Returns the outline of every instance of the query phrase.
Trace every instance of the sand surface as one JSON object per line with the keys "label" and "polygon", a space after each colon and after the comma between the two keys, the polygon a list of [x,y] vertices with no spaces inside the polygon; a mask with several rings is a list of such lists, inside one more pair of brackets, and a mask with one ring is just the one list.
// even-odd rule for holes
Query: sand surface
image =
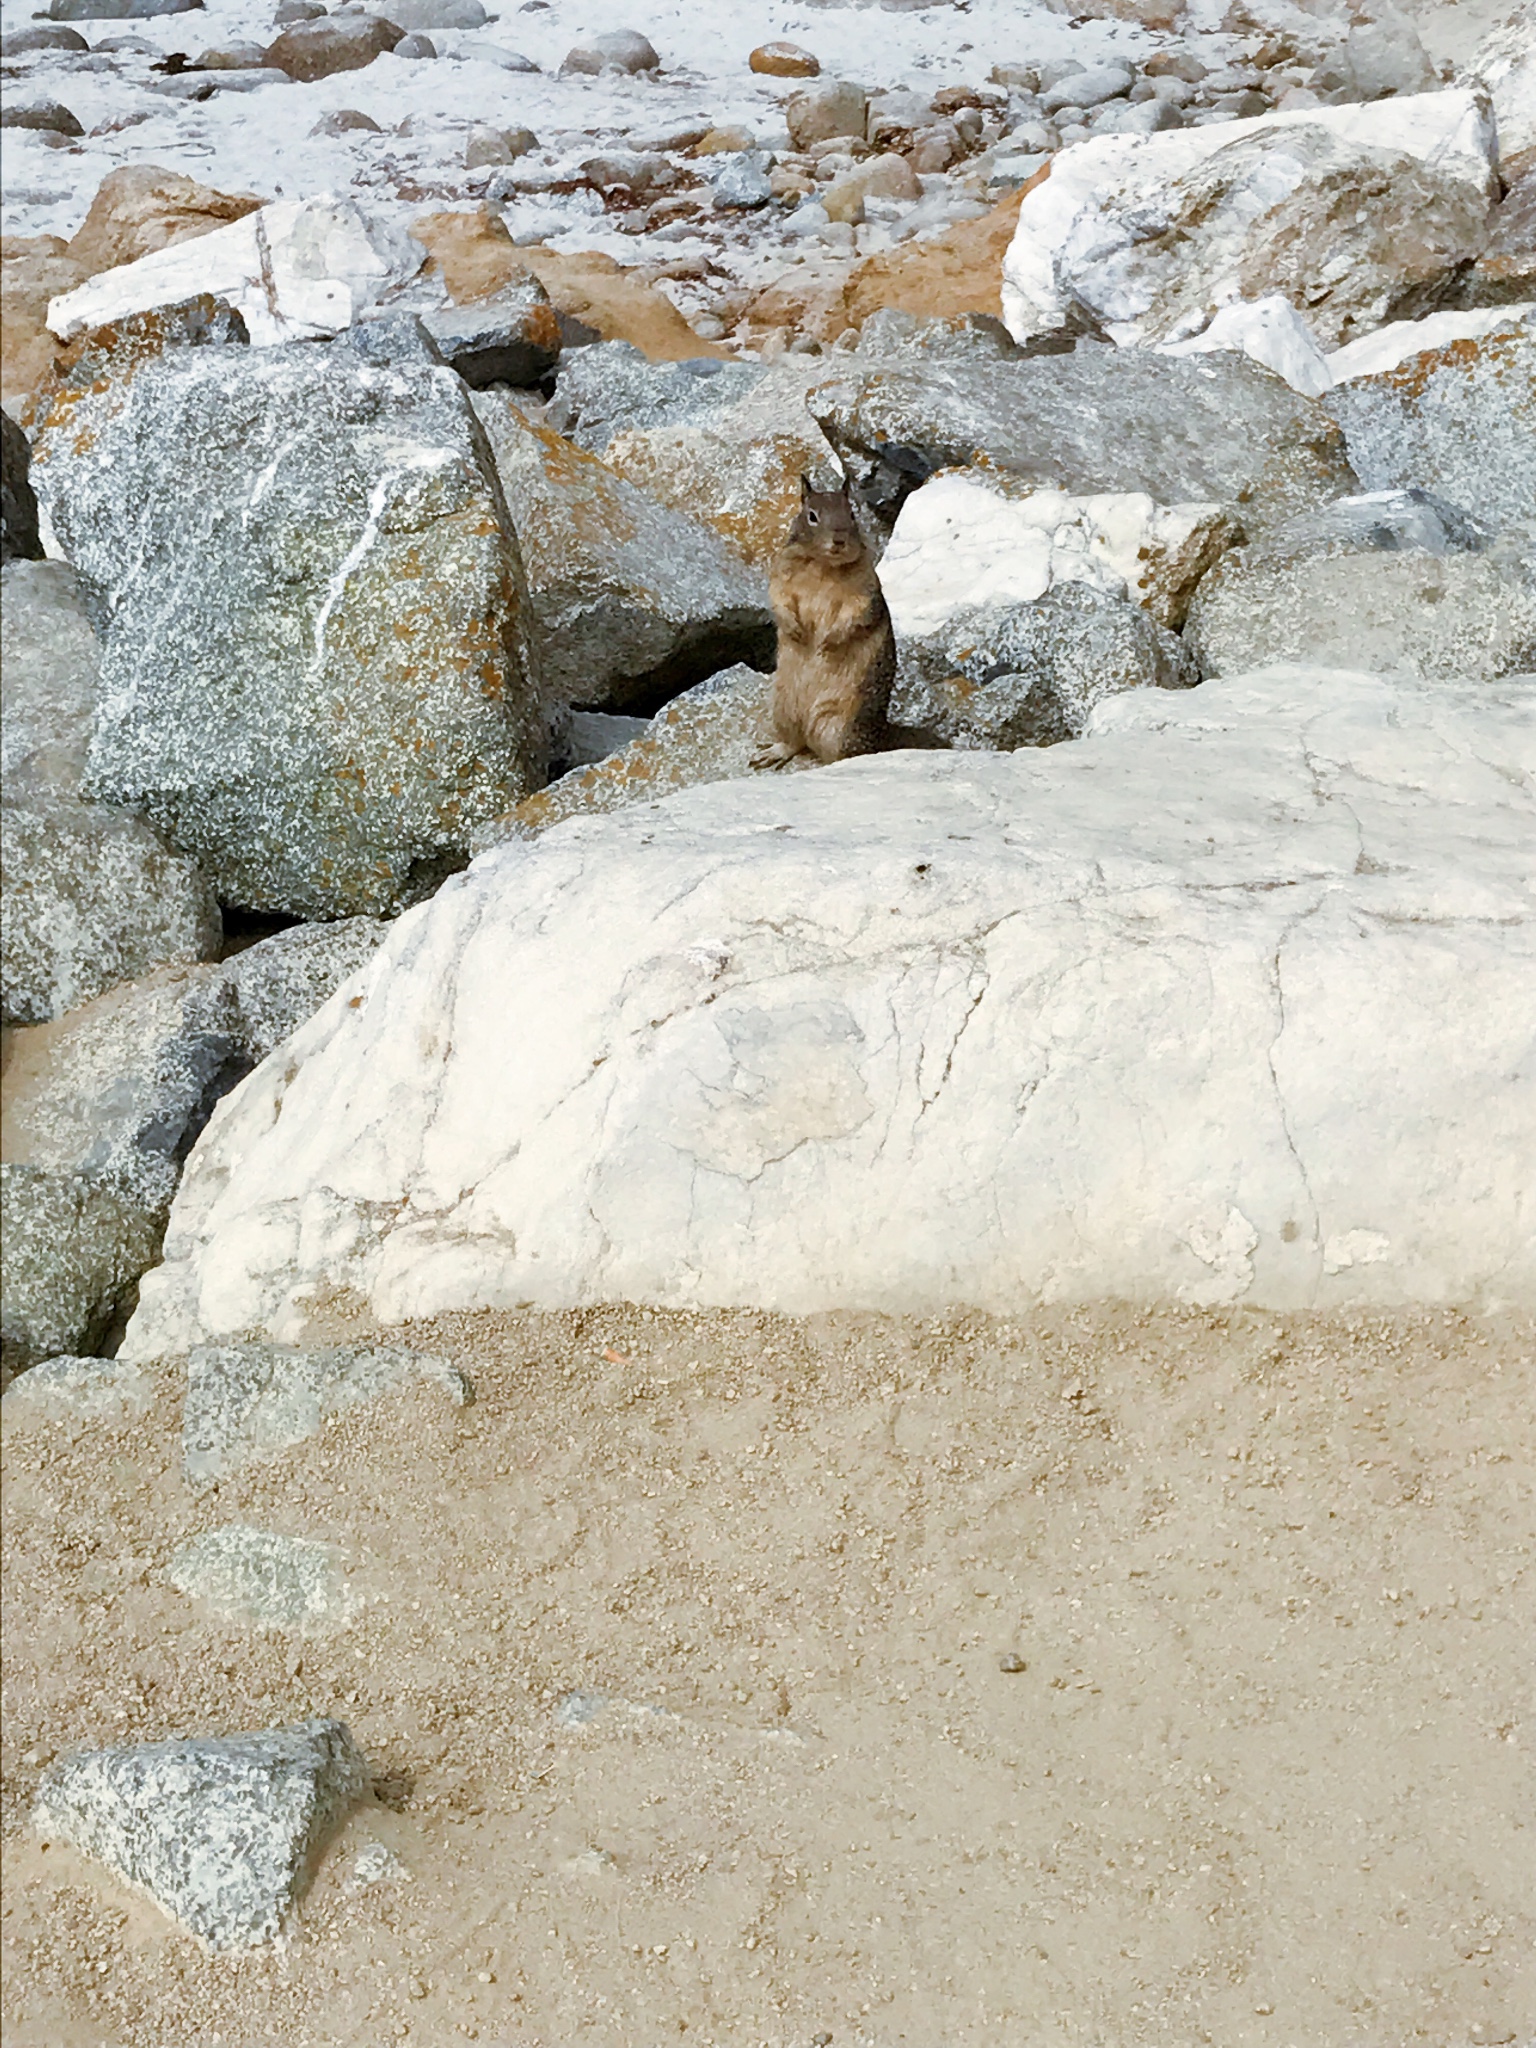
{"label": "sand surface", "polygon": [[[1536,1804],[1532,1798],[1533,1329],[1437,1313],[1326,1319],[1226,1313],[1055,1312],[1018,1324],[613,1311],[450,1318],[409,1333],[469,1369],[479,1398],[461,1411],[424,1386],[356,1412],[258,1472],[194,1498],[179,1480],[177,1377],[129,1424],[7,1420],[4,2030],[7,2048],[308,2048],[308,2044],[851,2044],[1445,2048],[1536,2036]],[[75,1744],[267,1726],[319,1711],[343,1715],[372,1760],[378,1797],[333,1842],[284,1951],[217,1960],[68,1849],[33,1838],[26,1817],[40,1765]],[[192,1534],[236,1520],[341,1545],[356,1614],[330,1636],[255,1635],[204,1614],[163,1580],[169,1555]],[[403,1874],[357,1888],[353,1865],[368,1843],[388,1848]]]}

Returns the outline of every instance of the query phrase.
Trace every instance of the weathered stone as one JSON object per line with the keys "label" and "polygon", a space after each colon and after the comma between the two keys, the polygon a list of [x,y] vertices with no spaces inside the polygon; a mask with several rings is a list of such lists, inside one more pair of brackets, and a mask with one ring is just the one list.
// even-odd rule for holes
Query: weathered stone
{"label": "weathered stone", "polygon": [[194,861],[173,852],[147,822],[126,812],[49,797],[9,798],[4,805],[3,898],[0,902],[0,964],[4,1022],[30,1024],[56,1018],[123,982],[134,980],[161,966],[188,964],[216,957],[223,927],[214,893]]}
{"label": "weathered stone", "polygon": [[728,156],[713,181],[713,198],[716,209],[750,210],[767,205],[773,197],[768,175],[768,158],[759,152],[744,151],[738,154]]}
{"label": "weathered stone", "polygon": [[510,164],[537,147],[537,138],[526,128],[508,130],[481,124],[472,129],[466,141],[463,161],[466,168],[471,169]]}
{"label": "weathered stone", "polygon": [[1217,503],[1159,507],[1146,493],[1074,496],[1051,490],[1006,489],[972,471],[941,472],[904,500],[880,567],[898,633],[931,633],[958,609],[1011,601],[1033,602],[1059,583],[1080,583],[1143,606],[1161,625],[1181,626],[1194,590],[1213,563],[1243,535],[1230,509]]}
{"label": "weathered stone", "polygon": [[98,693],[99,648],[75,570],[61,561],[17,561],[4,568],[0,606],[0,776],[6,801],[77,797],[85,767]]}
{"label": "weathered stone", "polygon": [[355,1346],[306,1351],[268,1342],[196,1347],[190,1352],[182,1439],[184,1476],[190,1486],[214,1483],[319,1433],[331,1419],[360,1405],[421,1383],[436,1387],[459,1407],[473,1401],[473,1391],[465,1376],[439,1358],[405,1349]]}
{"label": "weathered stone", "polygon": [[38,508],[29,477],[30,449],[25,435],[8,414],[0,410],[0,563],[41,559],[43,552],[39,537]]}
{"label": "weathered stone", "polygon": [[1458,507],[1428,491],[1416,488],[1372,493],[1343,498],[1293,518],[1266,534],[1261,553],[1268,563],[1294,562],[1314,556],[1417,549],[1436,555],[1482,551],[1490,544],[1490,532]]}
{"label": "weathered stone", "polygon": [[806,150],[823,141],[846,136],[864,137],[868,110],[868,97],[862,88],[848,81],[829,80],[823,84],[790,97],[785,108],[785,117],[791,139],[797,149]]}
{"label": "weathered stone", "polygon": [[253,193],[222,193],[183,174],[152,165],[127,165],[108,173],[99,186],[81,226],[67,246],[68,257],[90,276],[222,228],[257,210],[265,203]]}
{"label": "weathered stone", "polygon": [[636,31],[620,30],[593,37],[589,43],[572,47],[560,68],[566,72],[595,75],[605,70],[614,69],[630,74],[656,71],[661,62],[648,40]]}
{"label": "weathered stone", "polygon": [[1060,583],[1033,603],[994,604],[956,610],[933,632],[901,640],[898,681],[891,708],[894,720],[934,734],[954,748],[1007,751],[1026,746],[1050,746],[1082,735],[1096,706],[1111,695],[1142,688],[1185,689],[1200,679],[1179,638],[1156,624],[1144,610],[1084,583]]}
{"label": "weathered stone", "polygon": [[542,791],[524,800],[510,816],[481,829],[477,851],[514,837],[531,837],[568,818],[606,813],[636,803],[653,801],[683,788],[750,775],[752,757],[769,734],[773,678],[743,664],[723,671],[673,698],[632,740],[594,764],[578,766]]}
{"label": "weathered stone", "polygon": [[313,137],[338,137],[352,133],[383,133],[380,124],[370,116],[356,109],[342,109],[322,116],[309,132]]}
{"label": "weathered stone", "polygon": [[139,1277],[158,1255],[164,1223],[147,1215],[139,1205],[77,1173],[55,1173],[30,1164],[7,1163],[0,1167],[0,1223],[4,1239],[4,1258],[0,1268],[0,1359],[6,1379],[61,1354],[88,1354],[122,1326],[134,1303]]}
{"label": "weathered stone", "polygon": [[259,44],[239,43],[206,50],[200,53],[190,68],[195,70],[214,71],[247,70],[262,67],[264,52]]}
{"label": "weathered stone", "polygon": [[145,19],[202,10],[206,0],[52,0],[48,11],[51,18],[58,21],[121,19]]}
{"label": "weathered stone", "polygon": [[78,54],[88,52],[89,44],[83,36],[67,27],[42,23],[30,27],[13,30],[0,36],[0,58],[9,59],[39,51],[60,51]]}
{"label": "weathered stone", "polygon": [[660,363],[649,361],[639,349],[618,341],[587,347],[562,363],[549,414],[550,423],[583,448],[601,455],[614,434],[707,419],[755,388],[768,372],[757,363]]}
{"label": "weathered stone", "polygon": [[1309,109],[1164,134],[1101,137],[1056,159],[1050,177],[1026,196],[1004,269],[1004,318],[1019,340],[1085,328],[1123,344],[1181,340],[1198,331],[1234,295],[1255,299],[1276,291],[1305,310],[1324,347],[1336,347],[1373,327],[1451,301],[1462,271],[1481,251],[1492,188],[1493,132],[1484,103],[1468,90],[1359,105]]}
{"label": "weathered stone", "polygon": [[1240,356],[1223,354],[1179,360],[1136,349],[1088,348],[1071,354],[989,363],[935,364],[921,373],[854,362],[810,392],[807,407],[861,483],[892,447],[913,451],[929,470],[978,464],[1031,483],[1072,493],[1143,492],[1162,505],[1212,501],[1233,505],[1250,530],[1357,487],[1340,432],[1328,411]]}
{"label": "weathered stone", "polygon": [[124,1360],[64,1354],[47,1358],[19,1373],[4,1391],[4,1411],[8,1421],[33,1417],[41,1421],[86,1417],[97,1423],[113,1419],[127,1419],[142,1413],[154,1400],[154,1379],[140,1366]]}
{"label": "weathered stone", "polygon": [[668,189],[676,180],[676,169],[664,155],[653,152],[613,150],[584,159],[579,168],[582,177],[595,188],[611,196],[645,196]]}
{"label": "weathered stone", "polygon": [[711,529],[662,504],[547,427],[533,424],[512,403],[488,393],[475,403],[486,430],[527,573],[529,657],[547,698],[595,709],[647,709],[735,659],[764,660],[774,641],[764,578],[738,560]]}
{"label": "weathered stone", "polygon": [[524,283],[470,309],[433,311],[424,322],[447,363],[471,386],[479,390],[496,382],[526,387],[537,383],[556,367],[562,347],[558,319],[542,286],[530,276]]}
{"label": "weathered stone", "polygon": [[1041,105],[1049,114],[1069,106],[1088,109],[1128,93],[1134,81],[1134,74],[1129,67],[1117,64],[1105,64],[1077,71],[1043,90],[1039,96]]}
{"label": "weathered stone", "polygon": [[1405,671],[1429,681],[1497,677],[1536,670],[1536,567],[1509,559],[1502,551],[1450,554],[1397,546],[1395,534],[1386,549],[1309,554],[1296,559],[1272,560],[1265,549],[1237,551],[1223,559],[1201,585],[1191,607],[1185,636],[1206,676],[1239,673],[1262,662],[1290,661],[1384,672]]}
{"label": "weathered stone", "polygon": [[453,54],[461,60],[483,62],[501,71],[524,75],[537,73],[540,67],[523,53],[513,51],[485,39],[475,38],[461,43]]}
{"label": "weathered stone", "polygon": [[15,128],[48,132],[75,138],[84,134],[83,125],[73,113],[57,101],[41,100],[25,104],[10,103],[0,109],[0,128]]}
{"label": "weathered stone", "polygon": [[320,924],[293,926],[242,950],[224,963],[223,979],[233,993],[239,1020],[239,1038],[244,1055],[254,1066],[303,1025],[371,958],[390,928],[385,921],[358,917]]}
{"label": "weathered stone", "polygon": [[265,63],[302,82],[313,82],[338,73],[366,67],[379,56],[395,48],[405,31],[380,16],[362,13],[297,23],[285,29],[266,50]]}
{"label": "weathered stone", "polygon": [[[369,367],[348,346],[271,348],[229,370],[219,349],[186,350],[145,367],[126,390],[75,409],[66,432],[40,438],[37,475],[63,546],[105,594],[101,700],[86,794],[142,811],[178,849],[196,856],[224,903],[314,917],[389,912],[430,892],[458,859],[465,832],[541,780],[545,721],[523,678],[519,640],[520,568],[483,441],[458,380],[431,366]],[[189,501],[181,480],[188,447],[200,450],[198,493]]]}
{"label": "weathered stone", "polygon": [[388,0],[387,6],[380,0],[372,0],[369,11],[383,15],[401,29],[407,31],[475,30],[486,25],[491,18],[480,0]]}
{"label": "weathered stone", "polygon": [[753,72],[764,75],[790,77],[814,77],[820,74],[820,62],[813,54],[792,42],[780,40],[760,45],[751,52],[748,65]]}
{"label": "weathered stone", "polygon": [[315,1718],[293,1727],[225,1738],[205,1737],[81,1752],[49,1768],[39,1785],[33,1825],[48,1838],[66,1840],[142,1892],[215,1951],[241,1950],[273,1942],[304,1888],[326,1840],[350,1808],[369,1794],[370,1774],[344,1723]]}
{"label": "weathered stone", "polygon": [[439,53],[436,46],[428,36],[418,33],[404,35],[394,47],[393,55],[404,60],[421,60],[436,59]]}
{"label": "weathered stone", "polygon": [[1486,246],[1463,283],[1460,294],[1463,305],[1486,307],[1536,302],[1536,148],[1511,163],[1500,164],[1507,192],[1490,217]]}
{"label": "weathered stone", "polygon": [[889,198],[912,202],[921,198],[921,188],[911,167],[901,155],[889,152],[865,160],[821,189],[818,197],[832,220],[854,220],[862,218],[864,202],[871,198]]}
{"label": "weathered stone", "polygon": [[1007,754],[903,752],[699,788],[495,849],[386,941],[378,973],[388,999],[330,1011],[235,1096],[198,1149],[124,1348],[134,1359],[302,1319],[319,1290],[345,1289],[385,1323],[462,1311],[613,1302],[945,1314],[959,1301],[1002,1315],[1104,1297],[1285,1308],[1536,1301],[1528,1196],[1536,1117],[1528,1070],[1531,1024],[1529,681],[1436,683],[1283,665],[1187,690],[1133,689],[1102,702],[1080,742]]}
{"label": "weathered stone", "polygon": [[201,1600],[220,1618],[237,1625],[272,1630],[315,1630],[338,1626],[354,1607],[338,1555],[332,1546],[235,1523],[193,1539],[174,1555],[166,1569],[167,1581],[189,1598]]}
{"label": "weathered stone", "polygon": [[1455,341],[1415,354],[1388,371],[1347,381],[1329,394],[1325,403],[1344,428],[1351,459],[1363,485],[1370,490],[1424,487],[1470,509],[1489,526],[1532,524],[1536,506],[1536,318],[1527,318],[1479,339]]}

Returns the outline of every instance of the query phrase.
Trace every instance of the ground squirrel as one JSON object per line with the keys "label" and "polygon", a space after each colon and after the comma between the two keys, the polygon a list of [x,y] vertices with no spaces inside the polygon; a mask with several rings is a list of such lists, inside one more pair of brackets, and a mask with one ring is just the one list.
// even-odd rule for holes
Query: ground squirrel
{"label": "ground squirrel", "polygon": [[818,492],[802,477],[800,512],[771,566],[770,597],[779,635],[773,698],[774,739],[753,757],[753,767],[780,767],[806,752],[826,764],[908,743],[909,736],[891,727],[887,714],[896,672],[896,649],[891,619],[871,556],[858,528],[846,482],[835,492]]}

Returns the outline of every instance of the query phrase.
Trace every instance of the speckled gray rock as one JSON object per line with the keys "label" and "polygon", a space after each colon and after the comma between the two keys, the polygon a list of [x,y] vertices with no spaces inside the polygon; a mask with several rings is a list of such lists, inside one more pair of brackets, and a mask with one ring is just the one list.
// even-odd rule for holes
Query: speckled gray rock
{"label": "speckled gray rock", "polygon": [[51,0],[49,14],[52,19],[60,21],[142,19],[202,10],[206,0]]}
{"label": "speckled gray rock", "polygon": [[[101,695],[85,793],[143,811],[177,849],[197,857],[223,903],[313,917],[388,913],[429,893],[460,860],[465,833],[542,780],[545,723],[522,674],[519,625],[521,571],[485,446],[457,377],[427,364],[369,365],[345,343],[175,351],[75,408],[69,428],[39,442],[34,472],[63,546],[105,595]],[[196,451],[197,491],[184,486],[189,452]]]}
{"label": "speckled gray rock", "polygon": [[614,433],[696,422],[737,402],[767,376],[766,366],[706,357],[683,363],[653,363],[630,343],[616,341],[596,343],[568,354],[562,362],[548,415],[551,424],[586,450],[601,454]]}
{"label": "speckled gray rock", "polygon": [[333,1416],[392,1391],[422,1382],[437,1386],[458,1406],[474,1398],[467,1378],[441,1359],[404,1349],[361,1346],[308,1350],[261,1342],[199,1347],[190,1353],[183,1425],[183,1471],[189,1485],[209,1484],[318,1433]]}
{"label": "speckled gray rock", "polygon": [[223,1619],[242,1625],[273,1630],[317,1630],[338,1625],[354,1606],[338,1554],[333,1546],[240,1524],[234,1524],[196,1537],[175,1554],[166,1569],[167,1581],[188,1597],[201,1600]]}
{"label": "speckled gray rock", "polygon": [[527,573],[530,661],[548,698],[595,710],[645,711],[735,660],[771,661],[774,636],[765,575],[742,562],[713,530],[655,499],[547,427],[534,424],[513,404],[489,392],[474,401],[490,440]]}
{"label": "speckled gray rock", "polygon": [[554,368],[560,356],[561,340],[558,317],[543,286],[533,278],[519,282],[490,301],[463,307],[450,306],[428,312],[424,324],[444,358],[466,383],[478,390],[497,382],[520,386],[534,386]]}
{"label": "speckled gray rock", "polygon": [[1217,501],[1237,504],[1250,530],[1358,488],[1339,430],[1322,404],[1299,395],[1275,375],[1233,352],[1178,359],[1143,350],[1092,346],[1067,355],[971,364],[933,363],[922,368],[867,366],[857,358],[811,390],[807,406],[860,484],[894,445],[934,469],[980,462],[1039,484],[1079,493],[1143,491],[1162,504]]}
{"label": "speckled gray rock", "polygon": [[1436,555],[1480,551],[1488,546],[1492,535],[1466,512],[1431,491],[1415,488],[1374,492],[1342,498],[1291,519],[1266,534],[1261,548],[1266,561],[1298,560],[1315,555],[1420,549]]}
{"label": "speckled gray rock", "polygon": [[163,1225],[134,1202],[74,1172],[56,1173],[24,1162],[0,1165],[0,1232],[5,1244],[0,1268],[0,1363],[7,1378],[63,1354],[89,1354],[125,1321],[135,1302],[138,1279],[159,1252]]}
{"label": "speckled gray rock", "polygon": [[0,898],[0,1002],[5,1023],[36,1023],[60,1016],[119,984],[138,978],[161,966],[210,960],[219,950],[223,924],[212,889],[194,861],[174,853],[146,821],[110,807],[36,799],[4,804],[3,894]]}
{"label": "speckled gray rock", "polygon": [[1191,607],[1184,634],[1205,676],[1230,675],[1282,660],[1383,673],[1405,671],[1428,680],[1500,676],[1536,669],[1536,565],[1502,546],[1485,552],[1444,554],[1421,549],[1377,549],[1276,560],[1259,550],[1237,550],[1222,559],[1200,584]]}
{"label": "speckled gray rock", "polygon": [[85,767],[97,697],[100,651],[75,570],[66,563],[51,561],[10,561],[0,575],[0,772],[7,800],[38,794],[77,796]]}
{"label": "speckled gray rock", "polygon": [[9,414],[0,409],[0,563],[41,558],[43,552],[39,537],[37,502],[29,479],[30,449],[25,435]]}
{"label": "speckled gray rock", "polygon": [[242,1049],[253,1064],[259,1062],[317,1012],[336,990],[370,959],[390,930],[385,920],[354,918],[323,924],[291,927],[251,946],[226,961],[222,974],[235,995]]}
{"label": "speckled gray rock", "polygon": [[317,1718],[287,1728],[222,1738],[206,1737],[82,1752],[49,1768],[39,1786],[33,1823],[45,1838],[67,1840],[135,1888],[215,1950],[241,1950],[272,1942],[303,1890],[327,1838],[345,1814],[371,1791],[367,1765],[343,1722]]}
{"label": "speckled gray rock", "polygon": [[154,1399],[154,1379],[142,1366],[123,1360],[65,1354],[47,1358],[24,1371],[7,1386],[4,1396],[5,1413],[11,1419],[33,1416],[42,1421],[86,1417],[95,1421],[130,1418],[143,1412]]}
{"label": "speckled gray rock", "polygon": [[955,613],[935,634],[906,641],[900,648],[898,681],[891,708],[894,720],[932,732],[957,748],[1008,752],[1023,746],[1047,746],[1081,735],[1096,704],[1123,691],[1149,687],[1183,689],[1199,680],[1179,637],[1156,623],[1143,608],[1077,583],[1057,585],[1034,603],[970,607]]}
{"label": "speckled gray rock", "polygon": [[713,204],[717,210],[753,210],[768,205],[773,196],[768,174],[771,159],[762,152],[741,152],[728,156],[713,180]]}
{"label": "speckled gray rock", "polygon": [[1353,465],[1368,491],[1423,486],[1472,511],[1479,521],[1489,525],[1536,527],[1536,319],[1528,318],[1481,338],[1451,342],[1409,358],[1393,370],[1349,381],[1329,393],[1325,403],[1344,428]]}

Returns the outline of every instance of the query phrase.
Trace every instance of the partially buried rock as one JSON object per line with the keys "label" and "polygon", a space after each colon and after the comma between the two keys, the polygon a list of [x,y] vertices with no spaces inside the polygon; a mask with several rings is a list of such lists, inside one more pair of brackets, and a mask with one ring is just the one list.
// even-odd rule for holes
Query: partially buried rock
{"label": "partially buried rock", "polygon": [[928,730],[958,748],[1010,751],[1023,746],[1050,746],[1084,733],[1095,706],[1110,696],[1141,688],[1186,689],[1200,677],[1177,637],[1155,623],[1142,609],[1081,583],[1065,583],[1029,604],[995,604],[957,610],[934,631],[902,641],[892,716],[899,722]]}
{"label": "partially buried rock", "polygon": [[0,612],[0,773],[6,802],[37,798],[78,798],[98,697],[99,647],[76,571],[61,561],[16,561],[5,567]]}
{"label": "partially buried rock", "polygon": [[135,1302],[140,1275],[158,1254],[162,1228],[140,1205],[81,1175],[12,1162],[0,1166],[0,1218],[6,1252],[0,1271],[0,1361],[6,1380],[60,1354],[90,1354],[122,1327]]}
{"label": "partially buried rock", "polygon": [[749,68],[760,75],[788,77],[817,77],[821,69],[819,60],[811,53],[793,42],[780,40],[766,43],[754,49],[749,56]]}
{"label": "partially buried rock", "polygon": [[513,404],[489,394],[475,402],[487,432],[528,576],[530,653],[549,698],[592,709],[645,711],[734,660],[767,661],[774,643],[765,579],[738,560],[711,529],[658,502],[549,428],[532,422]]}
{"label": "partially buried rock", "polygon": [[37,504],[30,480],[30,449],[25,435],[7,412],[0,411],[0,563],[42,558]]}
{"label": "partially buried rock", "polygon": [[417,1385],[431,1385],[458,1407],[471,1403],[474,1389],[461,1373],[441,1359],[401,1348],[358,1346],[305,1350],[269,1342],[195,1347],[190,1354],[182,1439],[184,1476],[191,1486],[214,1483],[317,1434],[331,1419],[361,1405]]}
{"label": "partially buried rock", "polygon": [[14,30],[0,36],[0,58],[8,59],[40,51],[61,51],[73,54],[84,54],[90,49],[87,40],[76,31],[65,27],[43,23],[32,27]]}
{"label": "partially buried rock", "polygon": [[222,1619],[238,1625],[273,1630],[311,1630],[337,1626],[353,1606],[339,1559],[332,1546],[236,1523],[194,1538],[174,1555],[165,1572],[169,1582],[188,1597],[198,1599]]}
{"label": "partially buried rock", "polygon": [[310,131],[311,136],[332,138],[354,133],[383,133],[380,124],[370,116],[356,109],[342,109],[322,116]]}
{"label": "partially buried rock", "polygon": [[571,48],[562,65],[562,71],[594,75],[608,69],[634,74],[658,70],[660,63],[656,51],[644,36],[633,30],[621,30],[593,37],[589,43]]}
{"label": "partially buried rock", "polygon": [[33,1824],[46,1838],[65,1840],[96,1859],[217,1951],[237,1951],[273,1942],[301,1894],[327,1839],[349,1810],[371,1791],[369,1770],[344,1723],[314,1718],[292,1727],[224,1738],[204,1737],[81,1752],[51,1767],[39,1786]]}
{"label": "partially buried rock", "polygon": [[790,97],[784,110],[790,137],[796,149],[806,150],[818,143],[838,137],[852,136],[864,139],[869,99],[863,88],[849,81],[829,80],[823,84]]}
{"label": "partially buried rock", "polygon": [[[85,437],[80,409],[47,458],[46,492],[55,529],[78,566],[106,592],[101,708],[92,745],[87,796],[141,810],[180,850],[196,856],[224,903],[315,918],[386,913],[428,894],[461,859],[465,833],[540,781],[545,720],[523,676],[519,616],[522,573],[481,437],[459,382],[425,362],[372,367],[341,343],[237,352],[187,349],[142,368],[125,393],[106,393]],[[181,478],[188,448],[201,450],[198,494],[189,502]]]}
{"label": "partially buried rock", "polygon": [[146,19],[201,10],[206,0],[51,0],[49,15],[54,20]]}
{"label": "partially buried rock", "polygon": [[313,82],[341,72],[363,68],[398,45],[405,31],[380,16],[360,13],[295,24],[283,31],[266,50],[265,62],[301,82]]}
{"label": "partially buried rock", "polygon": [[153,1375],[134,1363],[86,1355],[61,1354],[48,1357],[19,1375],[5,1390],[5,1412],[8,1418],[35,1417],[44,1421],[87,1416],[97,1423],[112,1419],[126,1419],[142,1413],[154,1399]]}
{"label": "partially buried rock", "polygon": [[24,104],[9,103],[0,112],[0,128],[37,130],[72,137],[84,135],[83,125],[73,113],[56,101],[45,100]]}
{"label": "partially buried rock", "polygon": [[404,31],[434,32],[442,30],[473,30],[485,26],[490,18],[480,0],[389,0],[387,18]]}
{"label": "partially buried rock", "polygon": [[561,337],[558,319],[542,286],[530,277],[525,283],[475,307],[430,312],[424,322],[447,363],[473,388],[482,389],[497,382],[521,387],[535,385],[553,370],[560,356]]}

